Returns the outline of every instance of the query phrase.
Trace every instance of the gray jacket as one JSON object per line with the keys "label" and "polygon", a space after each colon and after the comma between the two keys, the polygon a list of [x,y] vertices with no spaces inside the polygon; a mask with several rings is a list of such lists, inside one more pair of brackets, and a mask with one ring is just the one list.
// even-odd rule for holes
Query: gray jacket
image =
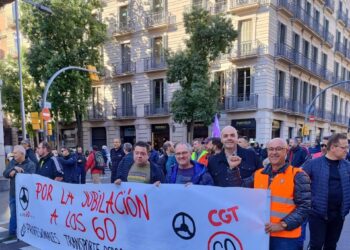
{"label": "gray jacket", "polygon": [[27,159],[21,163],[16,162],[14,159],[8,164],[8,165],[4,171],[3,174],[4,177],[10,179],[10,194],[9,192],[10,197],[15,197],[15,178],[16,174],[12,177],[10,177],[10,173],[11,173],[13,169],[14,171],[16,166],[22,168],[24,171],[24,173],[31,174],[35,173],[36,169],[36,165],[31,160]]}

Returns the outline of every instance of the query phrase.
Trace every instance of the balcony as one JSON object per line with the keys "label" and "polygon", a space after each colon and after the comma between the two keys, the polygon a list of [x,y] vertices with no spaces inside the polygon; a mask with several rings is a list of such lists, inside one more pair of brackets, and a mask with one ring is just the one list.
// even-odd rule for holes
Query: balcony
{"label": "balcony", "polygon": [[258,95],[256,94],[249,94],[251,95],[247,95],[229,96],[225,97],[225,105],[224,107],[227,112],[233,112],[246,111],[250,110],[252,111],[257,110],[258,106]]}
{"label": "balcony", "polygon": [[326,7],[324,8],[332,14],[334,13],[335,3],[334,5],[334,0],[326,0],[325,3],[324,7]]}
{"label": "balcony", "polygon": [[145,25],[147,29],[153,29],[165,27],[172,25],[176,23],[176,16],[173,16],[169,13],[165,11],[161,11],[163,12],[151,12],[146,18],[146,20]]}
{"label": "balcony", "polygon": [[347,53],[347,46],[344,44],[340,42],[336,42],[335,45],[335,52],[341,55],[342,56],[346,57]]}
{"label": "balcony", "polygon": [[323,25],[320,24],[319,20],[318,20],[314,18],[303,9],[294,5],[293,10],[294,17],[295,21],[298,21],[302,26],[306,27],[309,31],[320,39],[322,40],[324,39],[323,35],[324,31],[324,29]]}
{"label": "balcony", "polygon": [[297,52],[292,48],[284,44],[277,44],[275,47],[275,57],[277,57],[277,59],[282,60],[294,67],[298,67],[299,69],[307,72],[308,73],[312,74],[320,79],[326,80],[328,82],[332,82],[333,80],[333,73],[329,71],[323,66],[317,63],[306,57],[302,54],[298,52]]}
{"label": "balcony", "polygon": [[126,62],[114,65],[114,75],[117,76],[125,76],[132,75],[136,73],[136,63],[131,61],[127,62]]}
{"label": "balcony", "polygon": [[303,116],[305,114],[306,108],[307,105],[300,102],[296,100],[294,100],[284,97],[278,96],[274,96],[273,104],[273,108],[274,110],[291,114]]}
{"label": "balcony", "polygon": [[225,0],[224,1],[216,2],[214,5],[212,12],[213,14],[217,14],[226,13],[227,9],[227,1]]}
{"label": "balcony", "polygon": [[166,70],[167,68],[167,63],[165,58],[164,56],[162,57],[154,57],[144,58],[144,71],[147,72],[152,72]]}
{"label": "balcony", "polygon": [[259,41],[255,40],[253,41],[248,41],[234,44],[231,50],[230,57],[231,61],[236,61],[241,59],[245,59],[257,57],[265,52],[265,48],[264,47]]}
{"label": "balcony", "polygon": [[204,0],[196,1],[192,0],[192,3],[189,9],[188,6],[184,9],[188,11],[189,10],[191,11],[193,9],[203,9],[209,11],[210,11],[210,3],[209,5],[208,0]]}
{"label": "balcony", "polygon": [[136,114],[136,106],[127,106],[123,107],[117,107],[113,108],[113,119],[135,119],[137,115]]}
{"label": "balcony", "polygon": [[334,35],[333,35],[327,30],[323,27],[322,36],[324,43],[330,47],[333,47],[334,45]]}
{"label": "balcony", "polygon": [[282,11],[289,16],[293,16],[294,14],[294,5],[295,5],[294,3],[289,1],[290,0],[277,0],[277,9],[280,11]]}
{"label": "balcony", "polygon": [[348,24],[348,19],[346,13],[345,13],[340,10],[338,10],[337,15],[337,21],[344,26],[347,26]]}
{"label": "balcony", "polygon": [[234,14],[245,13],[251,11],[256,11],[259,7],[261,3],[261,0],[231,0],[230,4],[229,11]]}
{"label": "balcony", "polygon": [[126,22],[120,22],[116,24],[116,28],[113,34],[115,36],[119,36],[129,34],[135,31],[135,27],[134,24],[129,21],[124,21]]}
{"label": "balcony", "polygon": [[104,108],[102,107],[96,108],[98,107],[93,107],[88,110],[87,119],[90,120],[101,121],[106,120],[106,114]]}
{"label": "balcony", "polygon": [[348,118],[345,116],[340,114],[334,113],[332,113],[331,116],[331,122],[339,124],[339,125],[348,126]]}
{"label": "balcony", "polygon": [[157,102],[157,103],[144,104],[144,115],[147,117],[152,117],[169,116],[170,114],[170,110],[169,103],[165,102],[161,103]]}

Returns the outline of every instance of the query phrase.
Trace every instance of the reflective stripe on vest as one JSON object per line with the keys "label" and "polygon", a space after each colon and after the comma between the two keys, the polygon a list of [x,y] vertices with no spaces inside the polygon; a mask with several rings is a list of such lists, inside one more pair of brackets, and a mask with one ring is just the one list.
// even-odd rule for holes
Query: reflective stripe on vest
{"label": "reflective stripe on vest", "polygon": [[197,153],[195,152],[192,153],[191,158],[192,160],[197,161],[198,161],[209,152],[205,151],[207,150],[203,150],[197,159],[196,160]]}
{"label": "reflective stripe on vest", "polygon": [[[271,189],[271,204],[270,221],[273,223],[278,223],[284,218],[290,214],[296,207],[294,200],[294,178],[296,174],[302,171],[301,169],[288,166],[284,173],[278,173],[269,185],[269,175],[265,174],[262,174],[263,169],[256,171],[254,177],[254,188],[267,189]],[[274,232],[270,234],[270,236],[288,238],[298,238],[301,234],[301,227],[296,228],[296,229],[289,231],[286,230],[278,232]]]}

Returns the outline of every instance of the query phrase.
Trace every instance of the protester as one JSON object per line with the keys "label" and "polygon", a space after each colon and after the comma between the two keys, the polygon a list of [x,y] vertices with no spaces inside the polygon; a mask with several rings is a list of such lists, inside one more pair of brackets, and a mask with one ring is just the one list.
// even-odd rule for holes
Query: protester
{"label": "protester", "polygon": [[201,139],[194,139],[193,142],[193,152],[191,156],[191,160],[196,161],[206,166],[208,165],[208,160],[206,155],[209,153],[203,148],[202,141]]}
{"label": "protester", "polygon": [[321,142],[320,147],[321,151],[314,154],[313,153],[312,159],[318,158],[326,154],[327,152],[327,148],[328,138],[330,137],[326,136],[324,138],[323,136],[322,144]]}
{"label": "protester", "polygon": [[61,150],[61,157],[58,157],[58,159],[63,169],[64,174],[63,179],[64,182],[71,183],[79,183],[78,181],[77,160],[75,156],[75,154],[70,153],[70,150],[66,147],[62,147]]}
{"label": "protester", "polygon": [[157,163],[162,170],[165,177],[170,171],[172,166],[176,163],[175,154],[175,150],[172,142],[170,141],[166,141],[163,145],[163,154],[159,159]]}
{"label": "protester", "polygon": [[104,165],[104,161],[102,153],[99,150],[98,152],[98,148],[95,144],[92,148],[93,149],[89,155],[85,166],[85,171],[87,172],[90,170],[92,176],[92,180],[94,184],[99,184],[102,182],[101,181],[100,177],[103,172],[103,170],[104,166],[101,166],[101,160]]}
{"label": "protester", "polygon": [[192,150],[191,146],[187,143],[178,143],[175,147],[175,151],[176,163],[172,166],[171,171],[168,172],[166,180],[167,183],[186,184],[212,185],[213,185],[213,180],[209,173],[207,172],[207,168],[203,165],[190,159]]}
{"label": "protester", "polygon": [[111,161],[111,157],[108,147],[105,145],[103,145],[102,148],[101,153],[102,151],[103,159],[104,157],[105,166],[110,168],[111,166],[110,167]]}
{"label": "protester", "polygon": [[29,158],[37,167],[39,162],[37,156],[33,149],[31,147],[30,140],[26,139],[25,139],[21,141],[21,145],[25,148],[26,152],[26,158]]}
{"label": "protester", "polygon": [[159,158],[159,153],[152,147],[152,143],[151,142],[147,142],[150,148],[150,152],[149,161],[154,163],[155,165],[158,162]]}
{"label": "protester", "polygon": [[78,146],[76,149],[77,168],[77,173],[78,183],[83,184],[87,183],[86,182],[86,171],[85,173],[86,158],[83,152],[84,152],[81,146]]}
{"label": "protester", "polygon": [[302,147],[299,143],[298,138],[292,138],[290,139],[289,140],[289,147],[290,147],[287,158],[290,164],[294,167],[299,167],[305,162],[308,160],[309,156],[307,149]]}
{"label": "protester", "polygon": [[210,174],[213,178],[215,186],[229,187],[235,186],[235,183],[233,181],[234,176],[233,169],[239,165],[239,171],[242,178],[247,178],[253,175],[256,170],[262,167],[261,163],[253,150],[246,149],[242,148],[237,144],[238,138],[237,130],[231,126],[227,126],[221,130],[221,140],[224,146],[224,150],[220,153],[209,158],[208,169]]}
{"label": "protester", "polygon": [[212,138],[208,138],[206,145],[206,149],[208,152],[207,157],[208,155],[208,158],[213,155],[217,155],[217,154],[221,153],[223,146],[223,145],[220,138],[216,137],[210,137]]}
{"label": "protester", "polygon": [[9,236],[5,240],[12,240],[17,238],[16,234],[17,230],[16,203],[15,180],[16,173],[21,173],[30,174],[35,173],[36,169],[36,164],[26,157],[26,151],[24,147],[20,145],[16,145],[13,151],[14,159],[10,161],[3,174],[4,177],[10,179],[9,205],[10,211],[9,232]]}
{"label": "protester", "polygon": [[238,138],[238,142],[237,142],[240,147],[245,149],[249,149],[251,148],[249,142],[249,140],[247,136],[239,136]]}
{"label": "protester", "polygon": [[129,143],[124,143],[123,146],[123,151],[125,156],[123,157],[118,166],[117,173],[117,179],[122,179],[123,177],[124,176],[128,174],[126,171],[128,171],[130,169],[134,162],[134,156],[132,151],[133,149],[132,145]]}
{"label": "protester", "polygon": [[62,167],[58,161],[58,160],[51,152],[51,147],[49,143],[47,142],[41,142],[38,147],[38,153],[40,158],[39,162],[39,166],[37,167],[36,172],[38,174],[49,178],[53,180],[60,181],[62,181],[64,173],[63,172]]}
{"label": "protester", "polygon": [[340,237],[342,230],[345,216],[349,213],[350,205],[350,163],[345,160],[346,155],[349,148],[346,134],[335,134],[328,138],[327,149],[326,154],[318,158],[309,161],[304,164],[302,168],[311,177],[312,210],[309,219],[310,239],[309,250],[336,249],[337,243]]}
{"label": "protester", "polygon": [[133,164],[129,166],[125,165],[123,168],[119,168],[118,179],[113,183],[120,185],[122,181],[126,182],[151,183],[159,183],[164,181],[164,177],[162,172],[160,168],[153,162],[149,161],[150,147],[148,143],[142,141],[138,141],[135,145],[133,156],[134,160]]}
{"label": "protester", "polygon": [[113,141],[113,146],[115,147],[110,150],[111,164],[111,183],[115,183],[114,182],[117,178],[117,172],[118,166],[120,162],[123,158],[125,154],[121,145],[121,142],[119,138],[115,138]]}

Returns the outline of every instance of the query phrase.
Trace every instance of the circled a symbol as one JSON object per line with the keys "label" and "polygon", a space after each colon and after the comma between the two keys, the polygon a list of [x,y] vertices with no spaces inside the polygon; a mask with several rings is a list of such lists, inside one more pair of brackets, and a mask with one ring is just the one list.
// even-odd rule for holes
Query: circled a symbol
{"label": "circled a symbol", "polygon": [[179,212],[174,216],[172,224],[173,229],[176,235],[185,240],[188,240],[194,237],[196,230],[195,223],[192,217],[189,215],[183,212]]}
{"label": "circled a symbol", "polygon": [[20,190],[19,198],[19,202],[23,210],[26,210],[28,208],[29,202],[29,192],[27,188],[23,187]]}

